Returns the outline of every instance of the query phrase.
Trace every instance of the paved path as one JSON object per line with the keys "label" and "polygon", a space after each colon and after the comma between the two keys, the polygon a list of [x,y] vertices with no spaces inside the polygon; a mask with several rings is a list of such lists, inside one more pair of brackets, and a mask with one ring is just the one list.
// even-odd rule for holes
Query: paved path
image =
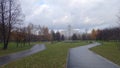
{"label": "paved path", "polygon": [[15,53],[4,56],[1,56],[0,59],[0,66],[4,65],[11,62],[24,57],[31,55],[40,51],[42,51],[46,49],[45,45],[36,45],[31,48],[31,49],[20,52]]}
{"label": "paved path", "polygon": [[87,46],[82,46],[75,48],[71,48],[69,52],[67,64],[67,68],[120,68],[119,66],[104,58],[99,55],[96,54],[90,51],[89,48],[93,48],[92,47],[100,45],[99,43],[92,43],[94,44],[85,45]]}

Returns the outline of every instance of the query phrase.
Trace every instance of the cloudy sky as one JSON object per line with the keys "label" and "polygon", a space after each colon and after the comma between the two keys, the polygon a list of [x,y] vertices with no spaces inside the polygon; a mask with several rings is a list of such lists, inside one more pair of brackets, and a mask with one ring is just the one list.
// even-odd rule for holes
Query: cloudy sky
{"label": "cloudy sky", "polygon": [[26,18],[25,19],[25,24],[32,23],[37,24],[35,25],[47,26],[51,29],[65,29],[68,25],[72,25],[72,28],[77,29],[85,29],[100,28],[102,29],[108,27],[112,27],[116,25],[117,19],[116,15],[117,15],[120,9],[120,0],[20,0],[21,2],[22,9],[24,14],[25,14]]}

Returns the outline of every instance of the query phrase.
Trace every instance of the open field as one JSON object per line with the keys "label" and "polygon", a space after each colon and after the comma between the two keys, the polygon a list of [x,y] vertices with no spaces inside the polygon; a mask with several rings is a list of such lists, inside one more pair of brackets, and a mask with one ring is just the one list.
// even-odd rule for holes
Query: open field
{"label": "open field", "polygon": [[3,50],[2,47],[3,47],[1,43],[0,46],[0,56],[1,56],[12,53],[22,51],[30,48],[35,44],[37,43],[31,43],[30,47],[27,43],[25,46],[21,46],[21,45],[20,43],[18,48],[16,44],[17,43],[11,42],[10,44],[9,42],[8,49],[7,50]]}
{"label": "open field", "polygon": [[77,42],[70,42],[72,43],[68,42],[56,42],[52,44],[50,43],[46,43],[47,49],[43,51],[38,53],[22,59],[11,63],[2,67],[3,68],[65,68],[67,55],[69,48],[71,48],[83,45],[88,44],[88,43],[81,41]]}
{"label": "open field", "polygon": [[91,48],[91,50],[104,57],[110,60],[119,65],[120,65],[120,48],[119,50],[120,44],[119,46],[118,42],[102,42],[102,45],[100,46],[96,46],[98,47]]}

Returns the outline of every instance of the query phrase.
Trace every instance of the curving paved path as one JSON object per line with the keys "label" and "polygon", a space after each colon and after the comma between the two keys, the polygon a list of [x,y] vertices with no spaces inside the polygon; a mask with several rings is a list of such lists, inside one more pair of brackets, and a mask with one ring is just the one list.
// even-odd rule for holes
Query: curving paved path
{"label": "curving paved path", "polygon": [[87,46],[82,46],[75,48],[71,48],[68,55],[67,68],[120,68],[119,66],[104,58],[99,55],[96,54],[90,51],[89,48],[90,48],[100,45],[100,43],[92,43],[94,44],[85,45]]}
{"label": "curving paved path", "polygon": [[4,56],[1,56],[0,59],[0,66],[4,65],[11,62],[24,57],[31,55],[44,50],[46,49],[45,45],[41,44],[43,45],[38,45],[38,44],[34,46],[31,48],[31,49],[20,52],[15,53]]}

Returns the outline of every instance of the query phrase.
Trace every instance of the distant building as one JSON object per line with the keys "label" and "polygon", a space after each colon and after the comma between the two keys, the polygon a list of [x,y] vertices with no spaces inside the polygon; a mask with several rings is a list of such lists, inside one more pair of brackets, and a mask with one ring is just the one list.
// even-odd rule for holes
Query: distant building
{"label": "distant building", "polygon": [[75,29],[72,29],[71,25],[68,25],[68,28],[66,30],[62,30],[60,33],[64,35],[66,39],[70,39],[73,35],[74,34],[79,35],[80,34],[79,30]]}

